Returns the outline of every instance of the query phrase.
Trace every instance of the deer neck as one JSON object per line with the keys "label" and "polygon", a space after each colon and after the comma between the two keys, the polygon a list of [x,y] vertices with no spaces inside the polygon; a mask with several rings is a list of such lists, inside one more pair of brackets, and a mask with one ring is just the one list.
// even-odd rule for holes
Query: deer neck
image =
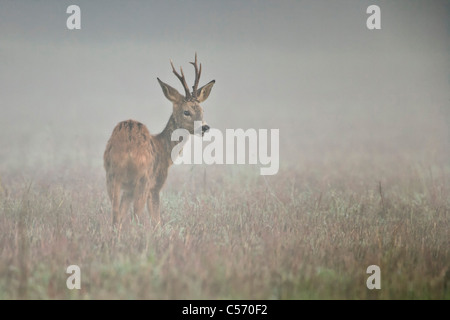
{"label": "deer neck", "polygon": [[156,136],[156,138],[160,143],[163,148],[165,157],[168,161],[169,166],[173,163],[171,158],[171,154],[172,150],[179,142],[180,141],[173,141],[171,140],[172,134],[174,130],[179,129],[178,128],[174,119],[173,115],[171,115],[168,122],[167,122],[166,126],[162,132]]}

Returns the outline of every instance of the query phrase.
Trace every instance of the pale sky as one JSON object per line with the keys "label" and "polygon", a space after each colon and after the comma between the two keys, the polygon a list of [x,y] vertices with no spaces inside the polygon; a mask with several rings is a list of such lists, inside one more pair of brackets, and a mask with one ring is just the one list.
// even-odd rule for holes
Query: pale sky
{"label": "pale sky", "polygon": [[[51,155],[57,151],[71,158],[100,156],[114,125],[119,121],[131,118],[144,122],[152,133],[161,132],[171,112],[171,105],[164,97],[157,82],[157,77],[181,90],[181,86],[171,72],[169,59],[184,67],[188,80],[192,82],[193,73],[189,64],[196,51],[203,66],[201,85],[215,78],[216,82],[210,97],[203,105],[207,122],[216,128],[280,128],[281,152],[287,154],[293,150],[325,150],[331,145],[375,145],[388,150],[432,148],[442,153],[449,149],[450,87],[450,6],[448,1],[361,1],[357,0],[247,1],[0,1],[0,131],[0,171],[21,161],[27,166],[65,161]],[[66,7],[75,3],[81,7],[81,30],[66,29]],[[373,3],[381,7],[381,30],[368,30],[366,8]],[[76,146],[78,155],[74,156],[68,145]]]}

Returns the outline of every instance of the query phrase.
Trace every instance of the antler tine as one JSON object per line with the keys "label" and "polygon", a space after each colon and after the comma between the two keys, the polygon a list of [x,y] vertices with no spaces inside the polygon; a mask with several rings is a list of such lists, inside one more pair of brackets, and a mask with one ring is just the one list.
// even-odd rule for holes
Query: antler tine
{"label": "antler tine", "polygon": [[175,69],[172,60],[170,60],[170,63],[172,67],[173,72],[176,76],[181,82],[184,88],[185,92],[185,96],[186,98],[190,98],[191,96],[189,88],[186,82],[186,80],[183,71],[182,67],[180,67],[181,75],[181,77]]}
{"label": "antler tine", "polygon": [[195,80],[193,88],[193,97],[196,98],[197,96],[197,91],[200,78],[201,74],[201,62],[199,67],[198,68],[197,61],[197,53],[195,53],[195,62],[189,62],[193,65],[195,69]]}

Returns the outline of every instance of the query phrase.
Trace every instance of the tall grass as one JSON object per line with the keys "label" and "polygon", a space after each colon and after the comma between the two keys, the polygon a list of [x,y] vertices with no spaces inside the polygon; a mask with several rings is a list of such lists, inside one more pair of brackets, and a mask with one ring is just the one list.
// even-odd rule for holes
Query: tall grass
{"label": "tall grass", "polygon": [[[359,166],[342,163],[311,163],[281,168],[277,175],[264,177],[251,168],[220,167],[171,168],[170,178],[162,196],[162,226],[158,228],[146,227],[129,218],[120,235],[111,227],[111,207],[106,195],[103,171],[96,168],[68,168],[54,169],[41,176],[35,174],[32,181],[12,173],[2,175],[0,199],[0,299],[308,299],[450,299],[449,243],[450,175],[449,167],[404,162],[388,165]],[[66,267],[74,263],[81,267],[81,290],[69,290],[66,286]],[[370,290],[366,287],[367,267],[374,264],[381,267],[381,290]]]}

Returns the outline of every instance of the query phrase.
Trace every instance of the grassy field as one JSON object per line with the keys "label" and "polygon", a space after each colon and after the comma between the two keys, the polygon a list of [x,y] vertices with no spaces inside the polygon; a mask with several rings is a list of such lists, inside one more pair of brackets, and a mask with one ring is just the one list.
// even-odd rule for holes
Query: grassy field
{"label": "grassy field", "polygon": [[[0,177],[0,299],[301,299],[450,299],[450,277],[449,263],[450,167],[404,160],[377,161],[362,161],[346,158],[340,160],[306,161],[290,167],[282,167],[278,175],[263,177],[256,168],[230,166],[210,167],[172,167],[162,197],[162,226],[154,230],[130,220],[119,236],[111,226],[111,207],[106,194],[103,169],[99,167],[71,167],[55,169],[30,176],[11,172]],[[74,263],[81,267],[81,290],[69,290],[66,286],[66,267]],[[381,268],[381,290],[368,290],[366,268],[374,264]]]}

